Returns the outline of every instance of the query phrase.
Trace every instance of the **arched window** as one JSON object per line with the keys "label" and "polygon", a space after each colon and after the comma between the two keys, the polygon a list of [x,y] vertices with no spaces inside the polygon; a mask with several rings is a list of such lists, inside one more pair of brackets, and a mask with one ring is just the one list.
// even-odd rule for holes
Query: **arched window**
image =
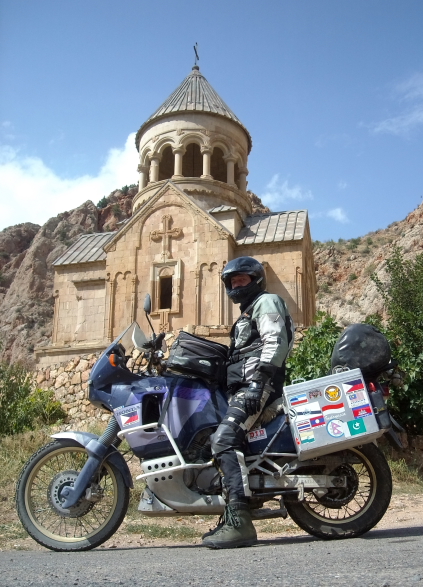
{"label": "arched window", "polygon": [[200,148],[196,143],[192,143],[187,146],[186,151],[183,157],[182,170],[182,175],[185,177],[199,177],[202,175],[203,167],[203,157],[201,153]]}
{"label": "arched window", "polygon": [[227,167],[225,162],[223,158],[223,152],[219,147],[215,147],[212,154],[211,159],[211,168],[210,172],[212,176],[215,180],[227,183]]}
{"label": "arched window", "polygon": [[166,275],[161,275],[159,283],[159,309],[172,309],[172,295],[173,277]]}
{"label": "arched window", "polygon": [[174,172],[174,155],[170,146],[168,146],[163,151],[161,160],[159,166],[159,181],[169,179],[173,176]]}

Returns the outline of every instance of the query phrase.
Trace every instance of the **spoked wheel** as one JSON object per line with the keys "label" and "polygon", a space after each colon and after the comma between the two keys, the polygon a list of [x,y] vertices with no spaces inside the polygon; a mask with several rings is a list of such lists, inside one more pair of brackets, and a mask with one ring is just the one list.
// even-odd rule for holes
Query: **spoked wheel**
{"label": "spoked wheel", "polygon": [[88,456],[84,448],[69,441],[51,443],[42,448],[33,455],[24,467],[17,485],[16,500],[18,514],[23,525],[32,538],[47,548],[58,551],[90,550],[103,543],[118,529],[126,513],[129,501],[129,490],[125,483],[119,470],[112,463],[105,462],[97,477],[80,500],[73,506],[67,509],[63,508],[61,494],[64,488],[73,484],[86,461]]}
{"label": "spoked wheel", "polygon": [[337,539],[355,537],[363,534],[375,526],[384,515],[389,505],[392,492],[392,483],[391,472],[384,456],[374,444],[368,444],[357,448],[353,448],[338,454],[348,456],[347,461],[339,465],[331,474],[346,478],[346,487],[328,489],[328,493],[321,497],[316,496],[313,492],[306,493],[304,501],[286,503],[286,507],[290,516],[303,530],[315,536],[326,539]]}

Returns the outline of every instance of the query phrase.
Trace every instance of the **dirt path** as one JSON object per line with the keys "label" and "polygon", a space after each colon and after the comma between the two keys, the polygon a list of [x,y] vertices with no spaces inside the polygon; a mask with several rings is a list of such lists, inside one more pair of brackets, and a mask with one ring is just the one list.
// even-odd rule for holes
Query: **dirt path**
{"label": "dirt path", "polygon": [[[215,526],[217,518],[211,517],[205,519],[200,516],[186,516],[178,518],[158,519],[154,520],[138,515],[125,520],[118,532],[100,548],[116,548],[148,546],[158,546],[192,544],[200,544],[202,534]],[[423,533],[423,493],[400,493],[398,491],[393,495],[389,509],[376,528],[380,529],[412,527],[421,527]],[[0,550],[46,550],[26,535],[15,516],[9,525],[0,522]],[[258,537],[262,540],[285,536],[306,535],[289,517],[285,520],[278,519],[261,521],[255,523],[258,533]],[[160,530],[154,534],[162,534],[158,537],[150,537],[148,531],[152,526],[154,530]],[[127,531],[135,526],[139,526],[139,532]]]}

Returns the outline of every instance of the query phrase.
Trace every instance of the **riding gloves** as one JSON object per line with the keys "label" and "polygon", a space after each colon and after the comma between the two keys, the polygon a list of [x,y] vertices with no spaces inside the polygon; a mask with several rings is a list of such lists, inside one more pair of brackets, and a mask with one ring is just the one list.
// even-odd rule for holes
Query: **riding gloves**
{"label": "riding gloves", "polygon": [[261,406],[260,405],[264,387],[264,383],[262,382],[252,381],[249,386],[245,394],[245,411],[248,416],[252,416],[259,412]]}
{"label": "riding gloves", "polygon": [[252,380],[245,394],[245,410],[248,416],[254,415],[260,411],[262,394],[265,386],[271,379],[275,372],[276,368],[272,365],[260,362],[252,378]]}

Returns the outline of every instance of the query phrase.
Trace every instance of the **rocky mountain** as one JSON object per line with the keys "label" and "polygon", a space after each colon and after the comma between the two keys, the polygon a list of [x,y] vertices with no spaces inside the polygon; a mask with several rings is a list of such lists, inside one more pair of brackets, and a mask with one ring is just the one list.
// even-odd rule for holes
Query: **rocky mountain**
{"label": "rocky mountain", "polygon": [[403,220],[393,223],[385,229],[369,233],[362,237],[345,241],[341,239],[336,243],[332,241],[323,243],[315,242],[314,249],[316,276],[319,289],[317,296],[317,308],[331,313],[340,325],[345,325],[361,321],[368,315],[377,312],[384,316],[383,301],[369,275],[375,272],[382,282],[387,278],[384,269],[386,259],[390,257],[394,245],[401,247],[407,259],[411,259],[423,251],[423,203]]}
{"label": "rocky mountain", "polygon": [[[120,223],[132,215],[132,201],[138,190],[137,185],[130,185],[114,191],[108,196],[101,199],[96,206],[93,202],[88,201],[75,209],[52,218],[43,226],[27,223],[9,227],[0,232],[0,341],[3,357],[13,362],[20,361],[30,367],[34,365],[34,346],[47,345],[51,339],[54,306],[53,287],[54,270],[52,264],[81,234],[95,232],[105,232],[118,230]],[[269,211],[255,194],[249,191],[254,213],[264,213]]]}

